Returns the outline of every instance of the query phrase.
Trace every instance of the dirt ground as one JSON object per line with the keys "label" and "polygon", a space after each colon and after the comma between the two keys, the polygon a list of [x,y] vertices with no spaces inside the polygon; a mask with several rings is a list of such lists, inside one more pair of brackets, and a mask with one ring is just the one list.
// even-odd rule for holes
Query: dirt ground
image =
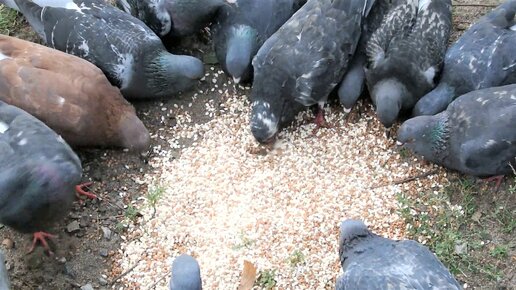
{"label": "dirt ground", "polygon": [[[138,223],[138,211],[132,206],[139,198],[148,194],[148,185],[141,182],[144,173],[152,169],[147,162],[158,150],[152,150],[146,155],[136,155],[116,150],[95,149],[81,150],[77,151],[82,161],[84,170],[83,181],[95,181],[90,190],[99,196],[99,200],[88,200],[82,203],[76,202],[67,218],[48,231],[59,236],[51,245],[56,253],[53,257],[47,256],[40,247],[30,255],[25,254],[31,243],[31,236],[17,233],[6,227],[0,226],[0,240],[6,256],[7,266],[13,289],[88,289],[88,283],[95,289],[119,289],[122,285],[120,281],[124,273],[113,271],[113,264],[119,254],[120,243],[128,238],[127,225],[131,223]],[[224,97],[215,91],[209,95],[199,94],[194,103],[191,98],[198,90],[209,91],[213,86],[212,81],[200,81],[198,88],[179,97],[158,101],[134,103],[139,116],[151,132],[153,148],[167,148],[176,159],[181,153],[181,149],[172,149],[165,138],[157,138],[159,130],[161,136],[167,136],[166,132],[176,125],[174,115],[167,116],[162,108],[184,107],[197,123],[207,122],[211,118],[207,116],[205,103],[210,99],[215,99],[216,105]],[[512,242],[508,262],[500,263],[504,278],[494,282],[487,279],[483,274],[460,276],[461,281],[480,288],[489,289],[512,289],[516,288],[514,268],[511,264],[515,262],[514,251],[514,230],[498,238]],[[456,39],[471,23],[491,8],[478,6],[463,7],[455,6],[454,11],[454,32],[451,41]],[[210,47],[203,35],[182,42],[181,47],[185,47],[193,54],[204,58],[208,62],[212,60]],[[509,207],[514,208],[515,202],[514,194],[509,190],[515,183],[511,181],[506,183],[498,193],[499,197],[507,201]],[[484,208],[484,212],[489,212],[494,203],[492,194],[479,194],[475,197],[479,208]],[[465,0],[453,2],[460,4],[480,3],[484,5],[497,4],[498,1]],[[36,40],[33,34],[27,33],[26,28],[11,33],[20,37]],[[193,141],[185,139],[181,145],[188,147]],[[227,82],[226,76],[220,75],[221,82]]]}

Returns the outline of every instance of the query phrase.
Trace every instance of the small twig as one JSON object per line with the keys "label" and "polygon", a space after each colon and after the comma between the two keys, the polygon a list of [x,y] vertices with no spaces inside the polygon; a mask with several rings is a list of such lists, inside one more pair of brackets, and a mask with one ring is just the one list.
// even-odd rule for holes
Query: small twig
{"label": "small twig", "polygon": [[406,183],[419,179],[427,177],[433,175],[437,174],[438,170],[434,170],[414,176],[394,181],[392,184],[384,184],[372,187],[371,188],[371,189],[375,189],[383,187],[390,185],[398,185]]}
{"label": "small twig", "polygon": [[155,289],[155,288],[159,282],[160,282],[168,276],[168,274],[164,274],[162,277],[155,282],[149,287],[148,286],[147,290]]}
{"label": "small twig", "polygon": [[461,7],[484,7],[493,8],[498,6],[494,4],[480,4],[476,3],[470,4],[461,4],[455,3],[457,4],[452,4],[452,6]]}
{"label": "small twig", "polygon": [[135,269],[142,260],[141,257],[137,262],[126,271],[117,276],[110,284],[113,285],[120,279],[128,274]]}

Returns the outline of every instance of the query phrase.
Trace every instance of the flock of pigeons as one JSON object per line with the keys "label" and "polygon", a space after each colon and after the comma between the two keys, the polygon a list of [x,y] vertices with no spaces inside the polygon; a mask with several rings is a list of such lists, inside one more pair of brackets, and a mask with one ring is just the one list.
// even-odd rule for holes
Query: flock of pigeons
{"label": "flock of pigeons", "polygon": [[[451,47],[447,49],[452,23],[452,0],[116,0],[116,7],[103,0],[0,0],[3,4],[20,11],[48,47],[0,34],[0,222],[21,232],[34,233],[33,248],[39,240],[48,249],[45,239],[52,236],[42,231],[66,212],[61,209],[73,201],[74,192],[96,198],[79,184],[82,174],[81,162],[70,146],[122,147],[138,152],[147,150],[150,142],[149,133],[128,100],[170,97],[192,88],[204,75],[204,64],[195,57],[169,53],[162,42],[193,34],[211,23],[215,53],[225,72],[237,82],[252,82],[251,132],[260,143],[268,143],[306,107],[316,105],[320,108],[315,121],[320,126],[324,125],[324,106],[331,93],[336,92],[345,110],[349,112],[367,87],[379,119],[388,129],[403,115],[412,115],[398,130],[398,141],[430,161],[467,174],[481,177],[510,175],[516,163],[516,1],[508,0],[476,22]],[[412,241],[393,241],[373,235],[361,221],[346,221],[341,224],[340,257],[344,274],[337,284],[337,289],[375,288],[460,289],[460,285],[428,249]],[[201,289],[199,265],[192,257],[182,256],[174,262],[171,284],[176,289]],[[0,262],[0,290],[5,280]]]}

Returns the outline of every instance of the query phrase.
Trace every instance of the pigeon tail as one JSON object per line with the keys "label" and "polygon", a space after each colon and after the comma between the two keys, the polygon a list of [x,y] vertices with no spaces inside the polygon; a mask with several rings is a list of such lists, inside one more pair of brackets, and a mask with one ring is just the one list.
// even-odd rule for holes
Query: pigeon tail
{"label": "pigeon tail", "polygon": [[226,65],[228,72],[232,77],[240,79],[245,76],[250,68],[252,56],[255,52],[257,39],[257,32],[252,27],[245,25],[240,25],[231,29],[231,34],[228,40],[227,46]]}
{"label": "pigeon tail", "polygon": [[445,83],[440,83],[436,88],[426,95],[421,98],[416,104],[413,110],[413,116],[430,115],[434,115],[443,111],[446,110],[447,106],[452,102],[455,96],[454,89]]}

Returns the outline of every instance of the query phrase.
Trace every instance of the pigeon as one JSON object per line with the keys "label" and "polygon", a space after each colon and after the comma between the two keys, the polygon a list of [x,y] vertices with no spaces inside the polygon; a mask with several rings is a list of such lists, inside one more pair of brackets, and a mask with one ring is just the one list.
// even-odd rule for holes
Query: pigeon
{"label": "pigeon", "polygon": [[498,177],[498,187],[503,175],[512,173],[512,168],[516,168],[516,84],[473,91],[459,97],[450,104],[446,110],[432,116],[418,116],[404,122],[398,131],[398,142],[418,155],[423,156],[426,160],[463,173],[479,177]]}
{"label": "pigeon", "polygon": [[[310,0],[299,9],[285,24],[264,43],[253,60],[254,76],[252,91],[251,131],[256,140],[262,143],[270,142],[281,127],[293,121],[298,113],[305,107],[317,104],[322,108],[334,87],[341,81],[350,59],[353,55],[357,46],[361,33],[361,21],[369,12],[375,0]],[[321,109],[316,121],[321,123],[323,109]]]}
{"label": "pigeon", "polygon": [[294,0],[264,0],[260,1],[248,0],[238,0],[233,4],[229,4],[221,7],[215,22],[212,28],[214,45],[217,58],[225,71],[232,77],[236,83],[249,80],[252,74],[251,60],[263,43],[287,21],[294,13],[298,6]]}
{"label": "pigeon", "polygon": [[200,272],[200,268],[198,262],[192,257],[188,255],[184,254],[176,258],[173,263],[172,266],[170,285],[170,290],[202,290],[202,284]]}
{"label": "pigeon", "polygon": [[516,10],[516,0],[509,0],[504,3],[483,17],[463,34],[453,46],[448,50],[446,54],[442,76],[437,87],[418,101],[413,110],[413,116],[428,115],[434,115],[444,110],[455,98],[468,92],[485,88],[500,86],[516,83],[516,20],[515,16]]}
{"label": "pigeon", "polygon": [[163,38],[170,37],[184,37],[194,34],[207,26],[214,16],[219,8],[224,5],[225,0],[116,0],[116,6],[141,20],[158,35]]}
{"label": "pigeon", "polygon": [[390,128],[397,119],[400,113],[411,109],[422,96],[430,91],[435,85],[434,80],[441,69],[451,29],[451,0],[403,0],[391,9],[379,28],[374,32],[367,44],[366,50],[368,59],[365,71],[367,85],[379,119],[386,128]]}
{"label": "pigeon", "polygon": [[441,289],[462,289],[460,285],[449,271],[428,248],[412,240],[392,240],[373,234],[361,220],[346,220],[340,224],[339,253],[340,261],[343,271],[343,275],[337,279],[336,290],[365,289],[416,289],[420,290]]}
{"label": "pigeon", "polygon": [[23,110],[0,101],[0,223],[10,227],[22,233],[35,233],[31,252],[39,240],[48,251],[50,251],[44,238],[54,237],[43,231],[54,222],[65,215],[74,198],[74,187],[80,194],[82,185],[77,185],[81,179],[82,173],[81,163],[78,157],[64,140],[42,122]]}
{"label": "pigeon", "polygon": [[9,280],[7,273],[7,270],[5,266],[5,262],[3,253],[0,249],[0,290],[8,290],[10,289],[10,285]]}
{"label": "pigeon", "polygon": [[343,107],[345,112],[349,113],[362,93],[365,82],[365,73],[364,68],[367,60],[366,51],[366,45],[371,36],[380,26],[384,18],[390,10],[393,5],[392,0],[376,0],[368,16],[362,25],[363,25],[362,33],[358,47],[349,65],[349,68],[339,86],[338,93],[340,102]]}
{"label": "pigeon", "polygon": [[136,115],[134,108],[123,97],[118,88],[111,85],[100,69],[83,59],[37,44],[12,37],[0,35],[0,100],[24,110],[41,120],[65,139],[71,146],[108,146],[121,147],[140,152],[148,149],[150,140],[149,133],[141,121]]}
{"label": "pigeon", "polygon": [[[43,40],[51,47],[85,59],[97,66],[106,74],[111,83],[119,87],[125,98],[132,99],[144,99],[168,97],[189,89],[204,75],[204,66],[200,60],[191,56],[170,54],[166,49],[158,36],[142,22],[136,18],[106,3],[102,0],[14,0],[17,6],[9,6],[20,11]],[[0,3],[10,4],[4,0],[0,0]]]}

